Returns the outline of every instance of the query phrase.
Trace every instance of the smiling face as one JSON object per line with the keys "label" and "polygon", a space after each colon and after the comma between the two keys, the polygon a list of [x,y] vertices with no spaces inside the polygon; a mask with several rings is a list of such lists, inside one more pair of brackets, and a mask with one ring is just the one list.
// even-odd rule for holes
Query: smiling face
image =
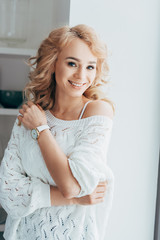
{"label": "smiling face", "polygon": [[67,95],[71,97],[77,97],[81,96],[92,83],[94,80],[96,76],[96,67],[97,59],[92,53],[90,49],[86,43],[80,39],[76,38],[76,39],[72,40],[70,44],[63,48],[63,49],[58,56],[55,66],[56,91],[56,93],[61,94],[63,94],[61,96]]}

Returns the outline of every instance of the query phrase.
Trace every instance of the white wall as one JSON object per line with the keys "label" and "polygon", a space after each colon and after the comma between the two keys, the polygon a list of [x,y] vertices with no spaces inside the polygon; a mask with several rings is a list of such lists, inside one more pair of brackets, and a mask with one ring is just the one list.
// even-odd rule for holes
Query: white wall
{"label": "white wall", "polygon": [[84,23],[94,27],[100,35],[106,42],[112,55],[109,60],[111,72],[111,84],[109,94],[112,99],[116,104],[116,115],[114,121],[114,126],[109,153],[109,164],[113,169],[115,176],[115,192],[112,212],[110,217],[106,239],[113,240],[152,240],[154,232],[155,204],[156,200],[156,190],[158,167],[159,139],[159,126],[160,114],[158,106],[158,92],[160,88],[158,80],[159,76],[158,62],[160,53],[159,44],[159,23],[160,5],[158,0],[136,0],[132,1],[124,0],[87,0],[71,0],[70,9],[70,25],[74,25]]}
{"label": "white wall", "polygon": [[53,15],[54,19],[54,23],[56,23],[56,27],[60,27],[66,25],[70,24],[69,23],[70,7],[70,0],[52,0],[54,4],[54,10]]}

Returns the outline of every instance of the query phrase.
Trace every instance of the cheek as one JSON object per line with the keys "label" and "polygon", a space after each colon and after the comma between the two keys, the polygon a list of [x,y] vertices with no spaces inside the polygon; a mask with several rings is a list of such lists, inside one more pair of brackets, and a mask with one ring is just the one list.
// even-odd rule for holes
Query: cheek
{"label": "cheek", "polygon": [[96,77],[96,70],[95,72],[91,72],[90,75],[90,81],[93,82]]}
{"label": "cheek", "polygon": [[65,79],[67,75],[67,74],[65,69],[63,68],[57,68],[55,72],[55,76],[56,82],[62,82],[64,78]]}

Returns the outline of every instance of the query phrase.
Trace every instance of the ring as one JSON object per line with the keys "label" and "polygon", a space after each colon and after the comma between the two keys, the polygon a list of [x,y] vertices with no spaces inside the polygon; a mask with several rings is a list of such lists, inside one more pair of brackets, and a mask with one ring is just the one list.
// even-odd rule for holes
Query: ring
{"label": "ring", "polygon": [[18,116],[22,116],[22,117],[24,116],[20,113],[18,113]]}

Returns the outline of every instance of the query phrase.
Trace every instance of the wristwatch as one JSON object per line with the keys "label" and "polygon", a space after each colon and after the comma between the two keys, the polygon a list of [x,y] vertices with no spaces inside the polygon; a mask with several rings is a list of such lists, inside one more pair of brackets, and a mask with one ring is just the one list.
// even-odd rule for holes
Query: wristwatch
{"label": "wristwatch", "polygon": [[35,128],[31,130],[31,135],[34,140],[37,140],[39,137],[40,132],[41,132],[46,129],[49,129],[49,126],[47,125],[42,125],[40,126]]}

